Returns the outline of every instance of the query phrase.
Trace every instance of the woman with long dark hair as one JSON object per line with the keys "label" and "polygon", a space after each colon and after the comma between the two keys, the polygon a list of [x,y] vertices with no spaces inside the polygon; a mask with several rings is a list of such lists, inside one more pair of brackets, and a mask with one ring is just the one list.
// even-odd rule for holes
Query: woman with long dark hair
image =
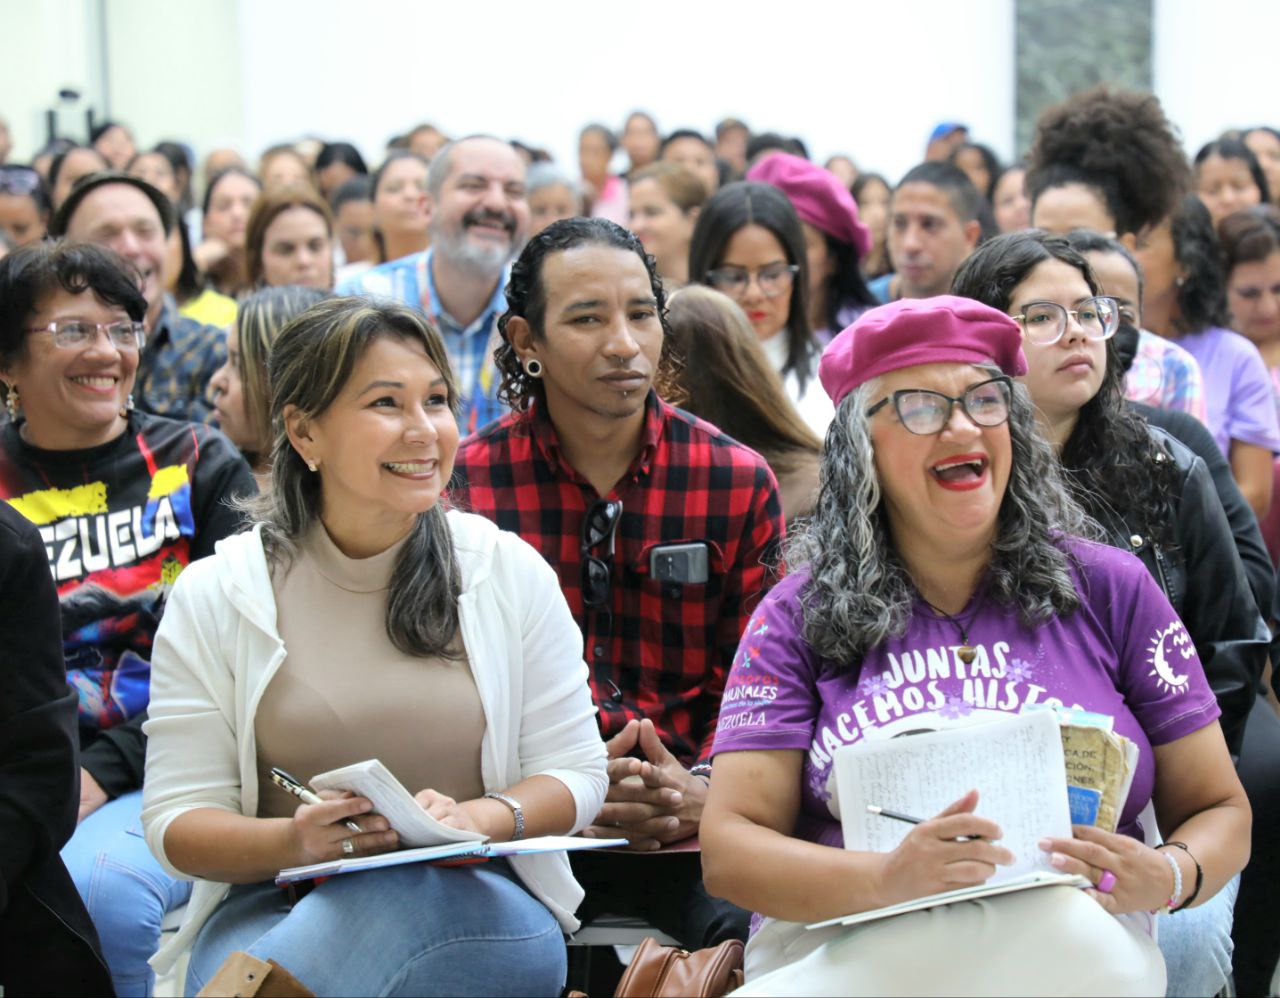
{"label": "woman with long dark hair", "polygon": [[[1034,230],[1000,236],[979,248],[958,271],[952,289],[1011,315],[1022,327],[1028,369],[1025,377],[1043,433],[1056,448],[1065,480],[1079,503],[1104,529],[1111,545],[1137,554],[1178,614],[1199,655],[1221,711],[1220,723],[1231,752],[1239,756],[1256,713],[1258,684],[1267,656],[1269,635],[1251,591],[1228,524],[1204,463],[1177,440],[1152,427],[1123,403],[1122,370],[1114,335],[1119,327],[1119,303],[1102,295],[1090,264],[1065,240]],[[1161,939],[1173,980],[1181,984],[1203,972],[1220,987],[1229,969],[1227,940],[1235,884],[1194,916],[1195,934],[1180,932]]]}
{"label": "woman with long dark hair", "polygon": [[809,318],[809,277],[808,252],[800,220],[786,195],[770,184],[745,181],[726,185],[708,200],[699,214],[690,245],[689,282],[707,284],[732,298],[744,310],[774,369],[782,375],[788,394],[812,429],[823,435],[834,411],[816,376],[820,348]]}

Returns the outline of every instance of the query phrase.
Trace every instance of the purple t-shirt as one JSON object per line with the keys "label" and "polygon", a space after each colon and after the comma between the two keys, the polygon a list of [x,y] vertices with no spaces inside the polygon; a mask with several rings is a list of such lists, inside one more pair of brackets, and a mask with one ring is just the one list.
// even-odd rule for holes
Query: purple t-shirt
{"label": "purple t-shirt", "polygon": [[1134,741],[1140,752],[1137,770],[1118,830],[1141,839],[1143,833],[1136,819],[1151,797],[1154,779],[1153,745],[1168,743],[1214,722],[1220,712],[1193,644],[1181,621],[1140,561],[1125,551],[1074,539],[1067,544],[1080,565],[1071,572],[1084,601],[1077,613],[1028,629],[1017,612],[991,603],[980,587],[969,607],[955,617],[964,623],[977,656],[967,665],[960,660],[958,627],[918,602],[906,633],[867,653],[856,675],[836,675],[803,639],[801,600],[809,575],[801,570],[776,585],[757,608],[741,640],[724,693],[713,751],[804,749],[801,811],[794,833],[797,837],[834,847],[843,843],[834,793],[832,754],[842,746],[981,721],[1036,703],[1062,704],[1114,716],[1116,731]]}
{"label": "purple t-shirt", "polygon": [[1194,356],[1200,365],[1203,376],[1209,429],[1223,454],[1229,457],[1230,440],[1236,440],[1266,448],[1280,455],[1280,424],[1277,417],[1276,400],[1266,366],[1256,346],[1238,333],[1219,327],[1211,327],[1201,332],[1182,336],[1175,341]]}

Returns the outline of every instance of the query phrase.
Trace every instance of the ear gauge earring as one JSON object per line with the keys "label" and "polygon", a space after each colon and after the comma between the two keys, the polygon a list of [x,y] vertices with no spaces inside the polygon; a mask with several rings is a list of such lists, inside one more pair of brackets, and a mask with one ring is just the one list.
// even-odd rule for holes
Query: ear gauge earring
{"label": "ear gauge earring", "polygon": [[5,404],[10,421],[16,423],[18,416],[21,403],[19,391],[17,385],[10,385],[7,389]]}
{"label": "ear gauge earring", "polygon": [[524,369],[526,374],[530,377],[536,379],[541,377],[543,372],[543,364],[536,358],[530,358],[524,362]]}

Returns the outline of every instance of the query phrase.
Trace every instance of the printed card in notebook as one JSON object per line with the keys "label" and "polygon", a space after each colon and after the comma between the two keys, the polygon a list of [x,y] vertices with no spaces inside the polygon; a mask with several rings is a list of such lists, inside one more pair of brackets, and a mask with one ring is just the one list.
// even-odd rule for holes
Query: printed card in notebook
{"label": "printed card in notebook", "polygon": [[378,759],[372,759],[324,773],[312,778],[309,785],[316,790],[350,791],[371,801],[375,812],[385,816],[405,847],[428,847],[452,843],[485,841],[481,833],[463,830],[442,824],[419,805],[412,795]]}

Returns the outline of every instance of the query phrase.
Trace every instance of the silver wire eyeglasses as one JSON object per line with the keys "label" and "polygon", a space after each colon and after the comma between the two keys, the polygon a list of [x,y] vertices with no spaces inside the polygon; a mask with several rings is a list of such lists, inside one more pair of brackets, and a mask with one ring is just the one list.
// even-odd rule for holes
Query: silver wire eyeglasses
{"label": "silver wire eyeglasses", "polygon": [[122,350],[140,350],[145,343],[146,336],[144,324],[130,321],[121,321],[109,323],[95,323],[82,320],[53,321],[46,326],[29,328],[27,332],[40,333],[51,333],[55,346],[64,349],[83,349],[96,340],[100,331],[104,330],[113,345]]}

